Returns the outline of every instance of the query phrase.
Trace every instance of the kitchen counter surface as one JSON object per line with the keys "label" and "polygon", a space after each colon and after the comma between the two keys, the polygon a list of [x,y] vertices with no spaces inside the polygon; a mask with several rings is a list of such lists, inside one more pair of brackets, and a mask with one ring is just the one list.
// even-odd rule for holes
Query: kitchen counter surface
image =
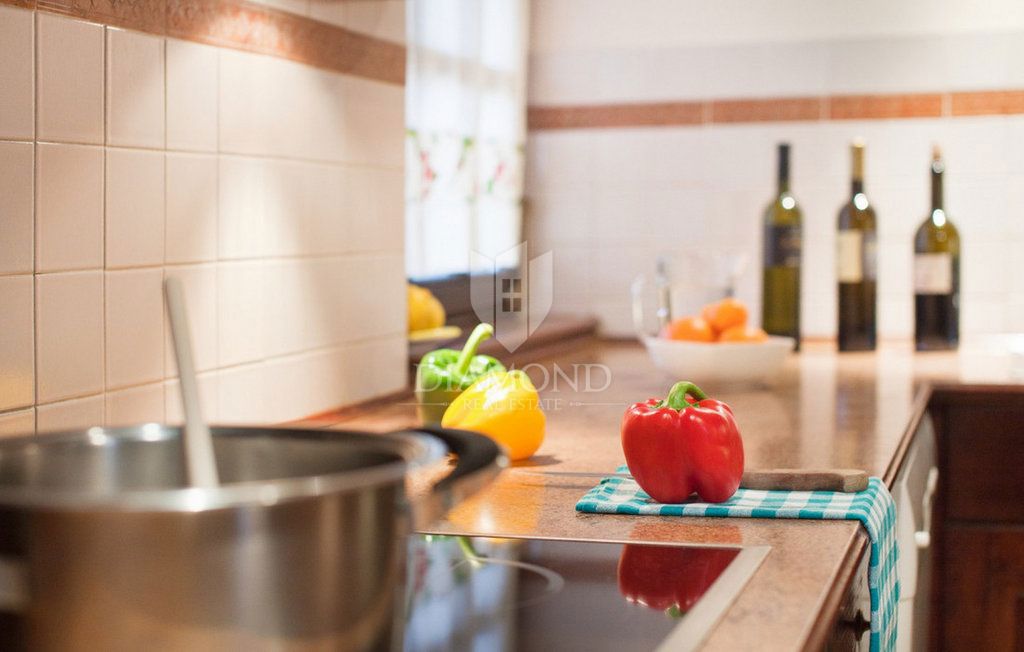
{"label": "kitchen counter surface", "polygon": [[[584,515],[574,512],[575,501],[600,478],[542,476],[542,472],[611,472],[623,461],[618,430],[622,412],[630,402],[664,394],[675,380],[656,370],[638,344],[593,341],[525,368],[540,389],[548,422],[546,440],[536,456],[505,471],[493,484],[452,511],[437,527],[438,532],[772,546],[769,555],[707,640],[706,650],[789,650],[820,646],[827,631],[821,623],[837,610],[842,591],[867,541],[856,522]],[[789,359],[777,383],[772,388],[702,388],[731,404],[743,434],[747,468],[861,468],[890,482],[897,470],[913,414],[922,408],[923,384],[1004,380],[988,361],[954,353],[915,354],[908,346],[885,345],[876,353],[836,354],[833,346],[814,343]],[[319,424],[384,431],[417,424],[411,396],[319,419]],[[589,368],[589,390],[584,375]]]}

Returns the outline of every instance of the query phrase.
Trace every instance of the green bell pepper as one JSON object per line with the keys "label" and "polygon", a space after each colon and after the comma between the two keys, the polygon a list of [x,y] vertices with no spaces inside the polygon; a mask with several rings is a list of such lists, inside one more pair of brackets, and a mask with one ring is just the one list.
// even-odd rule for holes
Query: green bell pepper
{"label": "green bell pepper", "polygon": [[450,349],[439,349],[428,353],[423,356],[417,369],[415,387],[419,417],[426,424],[439,424],[450,403],[475,381],[482,376],[493,371],[505,371],[505,367],[496,359],[490,356],[475,354],[480,343],[491,336],[495,330],[490,324],[482,323],[477,326],[470,335],[461,351]]}

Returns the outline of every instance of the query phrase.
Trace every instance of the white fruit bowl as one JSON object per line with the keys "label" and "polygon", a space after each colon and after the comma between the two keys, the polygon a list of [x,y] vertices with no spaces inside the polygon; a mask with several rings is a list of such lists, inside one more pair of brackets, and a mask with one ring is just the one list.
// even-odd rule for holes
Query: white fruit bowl
{"label": "white fruit bowl", "polygon": [[767,341],[759,343],[708,343],[674,340],[645,335],[642,339],[655,366],[679,380],[688,380],[696,383],[751,382],[771,383],[776,379],[787,356],[794,348],[794,338],[771,336]]}

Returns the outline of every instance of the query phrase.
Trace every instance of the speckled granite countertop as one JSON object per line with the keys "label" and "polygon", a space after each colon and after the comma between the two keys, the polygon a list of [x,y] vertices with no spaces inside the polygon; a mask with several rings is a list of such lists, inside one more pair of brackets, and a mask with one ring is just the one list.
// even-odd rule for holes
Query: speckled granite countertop
{"label": "speckled granite countertop", "polygon": [[[525,368],[538,385],[549,385],[542,393],[548,418],[547,438],[535,457],[504,472],[491,486],[453,510],[437,529],[442,532],[622,540],[638,540],[772,546],[769,555],[705,643],[708,650],[790,650],[819,646],[826,629],[820,624],[834,613],[866,540],[857,523],[838,521],[678,518],[577,514],[574,503],[597,479],[544,477],[529,471],[609,472],[623,461],[619,440],[619,419],[628,402],[664,394],[674,380],[655,369],[638,344],[593,341]],[[859,468],[892,481],[908,439],[907,428],[920,405],[923,384],[1003,380],[984,363],[956,353],[915,354],[906,346],[888,345],[873,353],[837,354],[829,344],[811,344],[789,359],[776,385],[769,388],[703,388],[732,405],[743,434],[748,468]],[[412,399],[399,399],[320,421],[340,427],[382,431],[416,424]],[[600,370],[592,366],[592,387],[604,389],[587,393],[580,382],[575,392],[568,382],[553,383],[555,365],[572,376],[573,365],[605,365],[612,375],[607,384]]]}

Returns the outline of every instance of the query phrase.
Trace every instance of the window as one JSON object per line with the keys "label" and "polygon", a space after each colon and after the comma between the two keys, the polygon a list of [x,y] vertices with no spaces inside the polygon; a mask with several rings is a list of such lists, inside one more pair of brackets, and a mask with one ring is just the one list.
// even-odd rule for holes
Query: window
{"label": "window", "polygon": [[493,260],[521,241],[521,209],[525,130],[525,81],[527,30],[527,2],[523,0],[411,0],[408,9],[409,40],[406,91],[407,138],[406,163],[406,275],[417,280],[484,271],[471,251]]}

